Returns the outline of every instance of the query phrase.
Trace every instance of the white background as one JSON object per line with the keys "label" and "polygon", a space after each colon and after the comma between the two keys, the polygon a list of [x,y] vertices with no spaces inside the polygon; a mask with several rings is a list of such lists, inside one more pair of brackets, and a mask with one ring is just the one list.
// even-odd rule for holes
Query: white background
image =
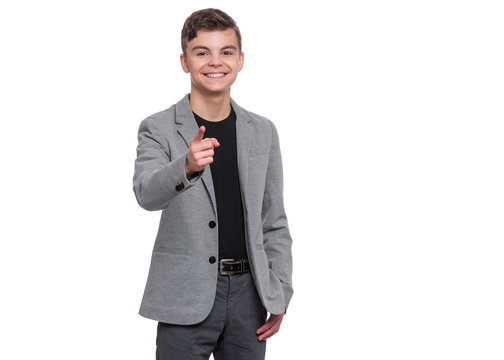
{"label": "white background", "polygon": [[3,1],[0,7],[1,183],[0,313],[1,359],[154,359],[156,322],[137,315],[160,214],[140,209],[131,190],[139,122],[178,101],[189,91],[189,77],[179,68],[180,30],[187,15],[206,6],[221,8],[236,20],[242,32],[245,63],[231,94],[241,106],[274,120],[279,132],[284,166],[284,197],[293,243],[295,293],[279,333],[267,342],[267,359],[504,359],[504,168],[504,70],[504,13],[498,1],[381,1],[311,2],[163,1],[53,1]]}

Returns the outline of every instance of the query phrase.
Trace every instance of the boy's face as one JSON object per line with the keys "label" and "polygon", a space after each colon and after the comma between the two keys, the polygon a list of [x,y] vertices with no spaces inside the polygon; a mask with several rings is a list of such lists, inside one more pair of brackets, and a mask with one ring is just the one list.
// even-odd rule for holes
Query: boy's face
{"label": "boy's face", "polygon": [[239,52],[238,44],[238,40],[234,30],[230,28],[225,30],[203,31],[198,31],[196,37],[187,43],[186,56],[180,55],[181,64],[184,71],[191,74],[191,91],[197,91],[205,95],[211,96],[225,93],[229,91],[243,65],[244,56],[243,52]]}

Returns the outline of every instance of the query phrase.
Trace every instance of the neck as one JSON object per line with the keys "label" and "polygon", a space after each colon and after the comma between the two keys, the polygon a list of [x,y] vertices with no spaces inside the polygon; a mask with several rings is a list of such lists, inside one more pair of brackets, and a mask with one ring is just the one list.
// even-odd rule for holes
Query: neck
{"label": "neck", "polygon": [[222,94],[212,95],[209,96],[205,94],[204,96],[197,91],[192,88],[190,98],[190,105],[192,110],[201,117],[209,121],[220,121],[226,118],[229,114],[231,110],[230,99],[230,90]]}

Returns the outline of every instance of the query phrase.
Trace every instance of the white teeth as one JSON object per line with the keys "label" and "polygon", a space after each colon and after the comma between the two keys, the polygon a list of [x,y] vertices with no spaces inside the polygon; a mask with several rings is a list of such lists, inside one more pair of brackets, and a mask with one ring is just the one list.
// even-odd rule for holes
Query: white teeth
{"label": "white teeth", "polygon": [[207,74],[206,76],[215,78],[217,77],[221,77],[225,75],[224,73],[210,73],[212,74]]}

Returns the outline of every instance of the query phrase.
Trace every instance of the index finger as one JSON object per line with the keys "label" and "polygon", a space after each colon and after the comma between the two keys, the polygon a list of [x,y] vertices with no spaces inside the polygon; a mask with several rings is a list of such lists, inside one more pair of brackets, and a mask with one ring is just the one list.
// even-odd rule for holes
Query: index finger
{"label": "index finger", "polygon": [[201,126],[198,130],[193,139],[198,142],[201,142],[203,138],[205,130],[206,130],[204,126]]}

